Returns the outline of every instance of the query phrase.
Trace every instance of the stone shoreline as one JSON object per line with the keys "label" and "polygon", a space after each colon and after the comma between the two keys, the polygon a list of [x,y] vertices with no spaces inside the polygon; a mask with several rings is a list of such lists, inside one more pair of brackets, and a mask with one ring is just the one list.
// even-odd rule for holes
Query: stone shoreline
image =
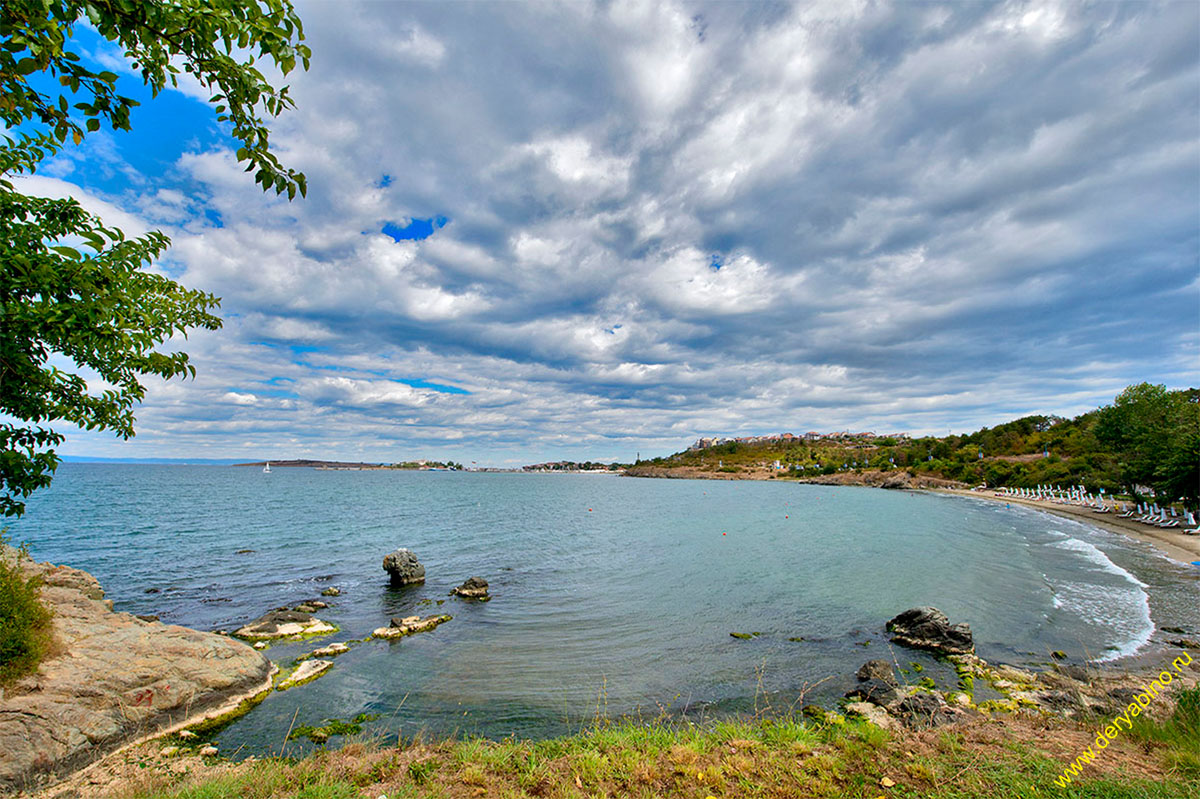
{"label": "stone shoreline", "polygon": [[[52,609],[56,652],[35,672],[0,692],[0,793],[39,788],[52,783],[120,749],[235,710],[242,703],[270,689],[274,666],[268,659],[245,644],[224,636],[140,619],[130,614],[115,612],[96,579],[82,570],[24,559],[21,570],[42,580],[41,598]],[[16,558],[15,550],[4,548],[0,557]]]}

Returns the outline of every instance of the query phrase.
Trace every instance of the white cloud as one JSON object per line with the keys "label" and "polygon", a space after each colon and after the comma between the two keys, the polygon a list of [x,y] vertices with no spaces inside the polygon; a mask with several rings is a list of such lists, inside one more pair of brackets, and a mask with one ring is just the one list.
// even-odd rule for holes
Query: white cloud
{"label": "white cloud", "polygon": [[[80,195],[108,220],[134,231],[168,224],[184,283],[222,296],[226,327],[186,342],[201,375],[193,382],[151,386],[134,445],[198,454],[288,445],[263,456],[427,454],[496,462],[671,451],[698,434],[855,427],[939,432],[977,427],[1027,412],[1073,413],[1107,400],[1132,381],[1196,384],[1196,335],[1197,272],[1200,81],[1200,19],[1195,4],[768,4],[619,2],[610,4],[305,4],[301,9],[315,60],[311,72],[289,76],[297,108],[273,123],[272,140],[283,160],[309,175],[309,199],[292,203],[262,194],[226,150],[181,154],[178,176],[132,176],[125,196]],[[72,193],[79,162],[63,156],[52,173],[26,183],[42,192]],[[393,241],[381,228],[441,216],[450,221],[423,241]],[[69,445],[96,454],[117,451],[105,438],[81,433]],[[122,161],[110,142],[95,155],[121,175]]]}

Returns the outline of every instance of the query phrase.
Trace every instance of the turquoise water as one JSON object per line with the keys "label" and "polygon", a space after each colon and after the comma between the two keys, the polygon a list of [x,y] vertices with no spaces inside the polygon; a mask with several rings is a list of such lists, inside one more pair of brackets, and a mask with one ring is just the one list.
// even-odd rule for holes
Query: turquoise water
{"label": "turquoise water", "polygon": [[[1060,648],[1076,659],[1114,659],[1145,646],[1156,623],[1200,626],[1196,575],[1136,543],[1082,524],[1021,508],[940,495],[764,482],[645,480],[607,476],[415,472],[357,472],[219,467],[65,464],[50,489],[32,498],[25,517],[10,524],[10,537],[28,542],[35,557],[87,569],[100,579],[117,608],[203,629],[231,629],[271,608],[314,597],[331,585],[343,591],[320,616],[341,626],[341,632],[316,643],[276,646],[267,653],[281,665],[325,642],[364,637],[394,616],[447,611],[455,618],[435,631],[394,642],[368,641],[335,660],[333,671],[312,684],[273,696],[220,735],[223,751],[277,751],[289,726],[372,712],[382,714],[372,728],[390,734],[555,735],[605,713],[718,715],[839,697],[862,660],[891,656],[882,624],[903,609],[928,603],[971,625],[982,657],[1013,663],[1041,661]],[[413,549],[427,569],[426,585],[393,590],[380,566],[383,555],[399,546]],[[494,599],[485,605],[450,599],[448,591],[472,574],[488,579]],[[898,661],[921,660],[939,674],[929,659],[896,649]],[[733,639],[730,631],[763,633],[752,640]]]}

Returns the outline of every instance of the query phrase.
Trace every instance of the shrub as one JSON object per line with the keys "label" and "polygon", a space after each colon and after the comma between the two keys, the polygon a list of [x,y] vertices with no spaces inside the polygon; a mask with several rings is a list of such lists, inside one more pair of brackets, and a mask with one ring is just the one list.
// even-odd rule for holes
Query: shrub
{"label": "shrub", "polygon": [[16,550],[4,546],[0,539],[0,685],[5,685],[35,670],[49,649],[51,613],[40,601],[40,580],[26,577],[19,566],[19,559],[28,556],[24,549]]}

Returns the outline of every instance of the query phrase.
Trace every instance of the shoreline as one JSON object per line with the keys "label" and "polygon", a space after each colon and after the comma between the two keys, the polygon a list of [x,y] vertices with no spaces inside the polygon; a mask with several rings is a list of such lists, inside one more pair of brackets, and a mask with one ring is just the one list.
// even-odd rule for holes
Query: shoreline
{"label": "shoreline", "polygon": [[997,497],[992,495],[990,489],[986,492],[963,489],[935,488],[928,491],[1008,504],[1018,504],[1051,514],[1087,523],[1108,531],[1124,535],[1151,546],[1160,553],[1184,566],[1194,568],[1191,562],[1200,560],[1200,536],[1186,536],[1176,531],[1149,527],[1130,520],[1119,518],[1110,513],[1106,514],[1095,513],[1085,508],[1068,505],[1058,505],[1017,497]]}

